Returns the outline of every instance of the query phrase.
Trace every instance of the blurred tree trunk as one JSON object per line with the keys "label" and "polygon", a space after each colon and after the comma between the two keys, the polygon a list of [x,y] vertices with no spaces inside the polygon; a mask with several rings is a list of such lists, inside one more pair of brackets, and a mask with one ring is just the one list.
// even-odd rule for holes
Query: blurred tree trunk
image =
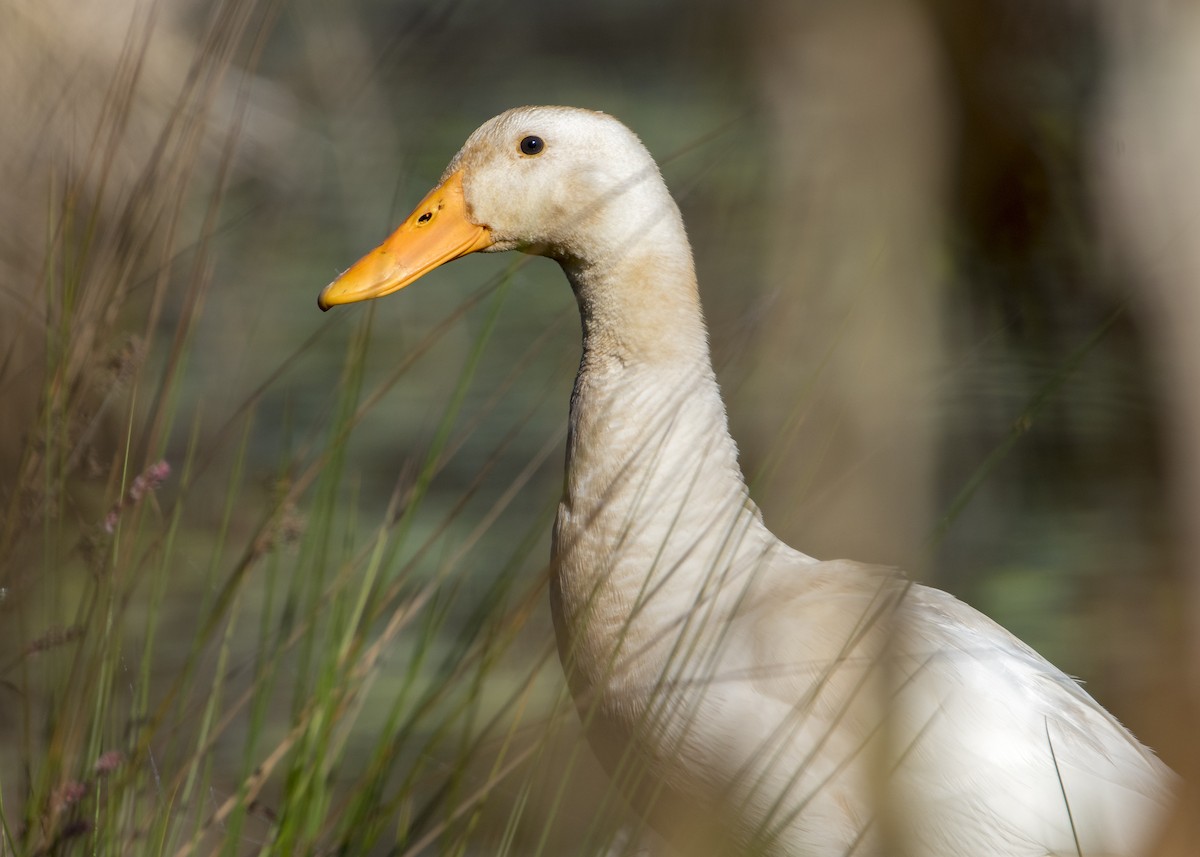
{"label": "blurred tree trunk", "polygon": [[[845,556],[901,564],[917,577],[932,576],[923,545],[951,503],[994,451],[1003,451],[940,547],[940,583],[1011,625],[1025,596],[1042,603],[1021,633],[1069,671],[1087,673],[1093,692],[1177,767],[1195,750],[1194,722],[1178,691],[1200,673],[1200,583],[1189,583],[1190,666],[1162,654],[1173,646],[1172,601],[1186,570],[1200,570],[1200,282],[1200,240],[1188,240],[1200,220],[1200,122],[1193,103],[1200,88],[1200,30],[1169,14],[1172,3],[1110,4],[856,0],[842,5],[764,0],[759,80],[774,144],[769,169],[772,193],[771,311],[761,338],[759,365],[782,367],[747,388],[764,420],[747,445],[747,463],[769,524],[792,544],[819,557]],[[1102,217],[1124,231],[1137,263],[1134,315],[1121,314],[1120,276],[1108,267],[1088,192],[1087,158],[1106,61],[1116,55],[1120,111],[1100,156],[1118,180]],[[1175,546],[1164,544],[1162,480],[1172,468]],[[1113,54],[1103,42],[1101,8],[1126,42]],[[1025,409],[1052,388],[1046,405],[1024,424]],[[1164,380],[1161,398],[1145,392],[1151,371]],[[989,602],[989,595],[1009,593],[1008,615]],[[1075,363],[1081,344],[1095,338],[1084,362]],[[1164,451],[1158,437],[1164,420],[1172,440]],[[1181,568],[1164,567],[1173,553]]]}
{"label": "blurred tree trunk", "polygon": [[938,421],[933,382],[943,363],[943,211],[947,125],[936,53],[923,9],[913,2],[864,0],[835,4],[773,0],[764,4],[759,73],[771,133],[769,221],[772,229],[767,277],[771,310],[760,340],[758,365],[779,367],[751,381],[752,409],[761,416],[749,445],[749,467],[769,525],[785,540],[818,557],[848,556],[920,569],[922,544],[933,526],[934,460]]}
{"label": "blurred tree trunk", "polygon": [[1176,608],[1182,631],[1159,668],[1164,686],[1158,713],[1171,744],[1162,748],[1192,782],[1189,799],[1182,807],[1162,855],[1194,854],[1200,838],[1200,817],[1195,786],[1200,776],[1200,749],[1194,730],[1200,719],[1200,110],[1200,6],[1190,1],[1127,4],[1113,0],[1102,5],[1107,21],[1111,55],[1115,59],[1103,125],[1095,150],[1101,218],[1112,231],[1121,264],[1128,266],[1132,307],[1146,327],[1157,366],[1158,392],[1165,409],[1166,441],[1172,466],[1168,474],[1173,554],[1184,595]]}

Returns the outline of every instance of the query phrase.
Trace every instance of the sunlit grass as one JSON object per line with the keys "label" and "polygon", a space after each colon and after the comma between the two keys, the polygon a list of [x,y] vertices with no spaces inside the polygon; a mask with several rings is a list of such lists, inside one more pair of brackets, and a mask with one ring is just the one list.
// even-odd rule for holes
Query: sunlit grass
{"label": "sunlit grass", "polygon": [[[29,702],[19,765],[31,778],[4,782],[5,849],[12,853],[51,852],[241,853],[262,845],[286,854],[338,848],[360,854],[376,848],[451,853],[474,838],[491,838],[480,809],[495,786],[544,750],[546,717],[563,718],[561,691],[544,680],[553,651],[542,641],[538,656],[515,666],[507,656],[543,595],[545,577],[524,575],[553,512],[549,504],[514,545],[481,597],[463,598],[463,564],[531,476],[559,449],[560,437],[550,437],[522,474],[469,526],[456,522],[513,436],[501,438],[488,464],[455,505],[417,527],[430,483],[498,397],[463,427],[460,410],[506,293],[504,285],[483,288],[428,337],[430,344],[480,300],[489,304],[488,319],[423,459],[397,487],[381,519],[362,509],[345,457],[352,429],[413,364],[407,360],[372,390],[363,389],[371,313],[363,312],[350,335],[327,421],[281,452],[274,487],[266,498],[247,481],[255,404],[236,409],[238,429],[207,438],[194,429],[183,461],[144,474],[124,465],[112,489],[111,526],[88,531],[93,567],[80,570],[78,608],[48,604],[36,622],[57,614],[72,621],[36,642],[5,668],[13,692]],[[64,515],[46,515],[46,561],[61,578]],[[165,616],[168,590],[183,585],[196,593],[187,617]],[[523,813],[512,808],[503,835],[510,848]],[[465,530],[461,542],[447,552],[445,534],[451,526]],[[51,719],[40,729],[33,705],[45,706]],[[131,424],[141,417],[131,395]]]}
{"label": "sunlit grass", "polygon": [[[187,374],[212,286],[212,240],[221,225],[224,176],[237,145],[240,119],[231,122],[216,164],[200,155],[201,126],[220,80],[237,75],[230,58],[261,40],[261,10],[246,2],[214,16],[189,83],[138,188],[100,187],[119,198],[132,242],[115,239],[76,205],[77,185],[59,183],[51,197],[43,294],[49,348],[38,433],[28,439],[0,541],[0,572],[8,639],[19,645],[0,662],[4,706],[15,713],[0,777],[0,854],[383,853],[555,853],[561,829],[532,768],[579,742],[549,639],[526,625],[545,600],[544,542],[555,498],[500,542],[490,537],[531,478],[557,463],[562,431],[553,432],[501,492],[482,491],[496,463],[506,459],[540,402],[515,419],[451,506],[429,505],[430,487],[472,438],[545,348],[547,336],[534,339],[468,416],[463,409],[509,291],[510,277],[484,284],[408,349],[388,373],[367,383],[373,311],[328,323],[275,366],[256,366],[265,380],[238,401],[220,401],[224,423],[208,421]],[[382,509],[363,495],[362,474],[346,465],[354,430],[440,339],[469,320],[471,349],[427,446],[396,475],[391,499]],[[315,348],[344,335],[340,374],[314,422],[285,417],[284,441],[266,461],[255,436],[262,403]],[[122,90],[138,82],[133,69],[115,79],[109,125],[119,128]],[[468,569],[498,543],[509,553],[491,556],[482,590]],[[101,170],[113,153],[100,142],[85,169]],[[131,34],[129,61],[134,67],[148,30]],[[113,425],[119,440],[105,453],[100,430]],[[95,404],[95,366],[110,366]]]}

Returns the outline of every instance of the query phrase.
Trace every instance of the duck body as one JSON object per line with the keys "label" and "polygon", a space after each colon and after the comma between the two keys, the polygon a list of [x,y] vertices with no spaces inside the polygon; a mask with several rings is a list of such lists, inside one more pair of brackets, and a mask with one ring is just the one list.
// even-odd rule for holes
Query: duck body
{"label": "duck body", "polygon": [[573,287],[583,321],[583,353],[571,400],[565,488],[554,529],[551,604],[560,653],[580,715],[598,756],[629,801],[684,853],[786,854],[801,857],[906,854],[916,857],[1020,857],[1134,855],[1146,850],[1176,786],[1171,771],[1065,674],[988,618],[944,592],[910,583],[892,570],[841,560],[820,562],[785,545],[770,533],[746,490],[709,354],[691,254],[680,214],[648,152],[627,128],[604,114],[567,108],[518,108],[494,118],[472,134],[435,189],[389,239],[321,293],[322,308],[395,292],[437,265],[468,252],[521,249],[557,259]]}

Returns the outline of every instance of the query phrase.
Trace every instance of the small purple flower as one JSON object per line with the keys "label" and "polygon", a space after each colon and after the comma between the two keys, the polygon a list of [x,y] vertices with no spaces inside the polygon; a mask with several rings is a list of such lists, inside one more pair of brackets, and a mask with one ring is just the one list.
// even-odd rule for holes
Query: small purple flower
{"label": "small purple flower", "polygon": [[99,776],[104,776],[116,770],[123,762],[124,758],[121,752],[116,750],[111,750],[102,754],[97,760],[94,767],[95,772]]}
{"label": "small purple flower", "polygon": [[135,477],[126,495],[112,507],[105,517],[102,526],[105,532],[110,534],[114,532],[124,509],[137,505],[147,494],[152,493],[167,479],[171,471],[169,463],[164,459],[150,465],[141,473]]}
{"label": "small purple flower", "polygon": [[71,780],[63,783],[54,790],[51,800],[55,809],[60,811],[73,805],[83,798],[88,793],[88,785],[82,782]]}
{"label": "small purple flower", "polygon": [[164,459],[149,466],[149,467],[135,478],[128,494],[129,500],[133,503],[140,501],[145,494],[153,491],[162,484],[169,475],[170,471],[170,466]]}

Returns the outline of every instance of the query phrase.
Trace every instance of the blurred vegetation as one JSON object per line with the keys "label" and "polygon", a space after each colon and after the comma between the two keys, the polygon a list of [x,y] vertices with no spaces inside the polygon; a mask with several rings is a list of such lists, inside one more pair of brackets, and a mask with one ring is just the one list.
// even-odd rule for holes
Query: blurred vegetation
{"label": "blurred vegetation", "polygon": [[[554,653],[544,590],[549,530],[559,492],[566,405],[579,350],[574,302],[555,265],[543,259],[476,257],[445,268],[398,298],[323,316],[314,305],[319,289],[386,234],[433,183],[467,134],[492,114],[521,103],[566,103],[609,111],[635,129],[658,159],[690,227],[718,365],[749,474],[771,461],[773,431],[753,432],[757,388],[800,402],[821,366],[774,361],[753,347],[785,287],[768,276],[772,149],[759,74],[773,3],[651,2],[526,3],[251,0],[75,5],[9,0],[0,33],[9,61],[3,84],[20,110],[0,139],[8,201],[2,206],[0,383],[6,405],[0,492],[6,511],[0,566],[0,854],[249,852],[615,854],[631,818],[582,746]],[[1160,427],[1141,332],[1124,306],[1128,280],[1099,248],[1082,164],[1106,59],[1095,21],[1079,6],[1060,2],[1030,18],[1011,0],[970,12],[931,0],[925,4],[951,119],[947,232],[936,256],[944,273],[948,359],[923,399],[937,416],[937,487],[927,562],[914,570],[993,615],[1067,670],[1089,676],[1094,693],[1137,727],[1165,730],[1134,702],[1170,680],[1152,669],[1157,636],[1125,637],[1137,617],[1174,622]],[[766,504],[769,523],[789,513]]]}

